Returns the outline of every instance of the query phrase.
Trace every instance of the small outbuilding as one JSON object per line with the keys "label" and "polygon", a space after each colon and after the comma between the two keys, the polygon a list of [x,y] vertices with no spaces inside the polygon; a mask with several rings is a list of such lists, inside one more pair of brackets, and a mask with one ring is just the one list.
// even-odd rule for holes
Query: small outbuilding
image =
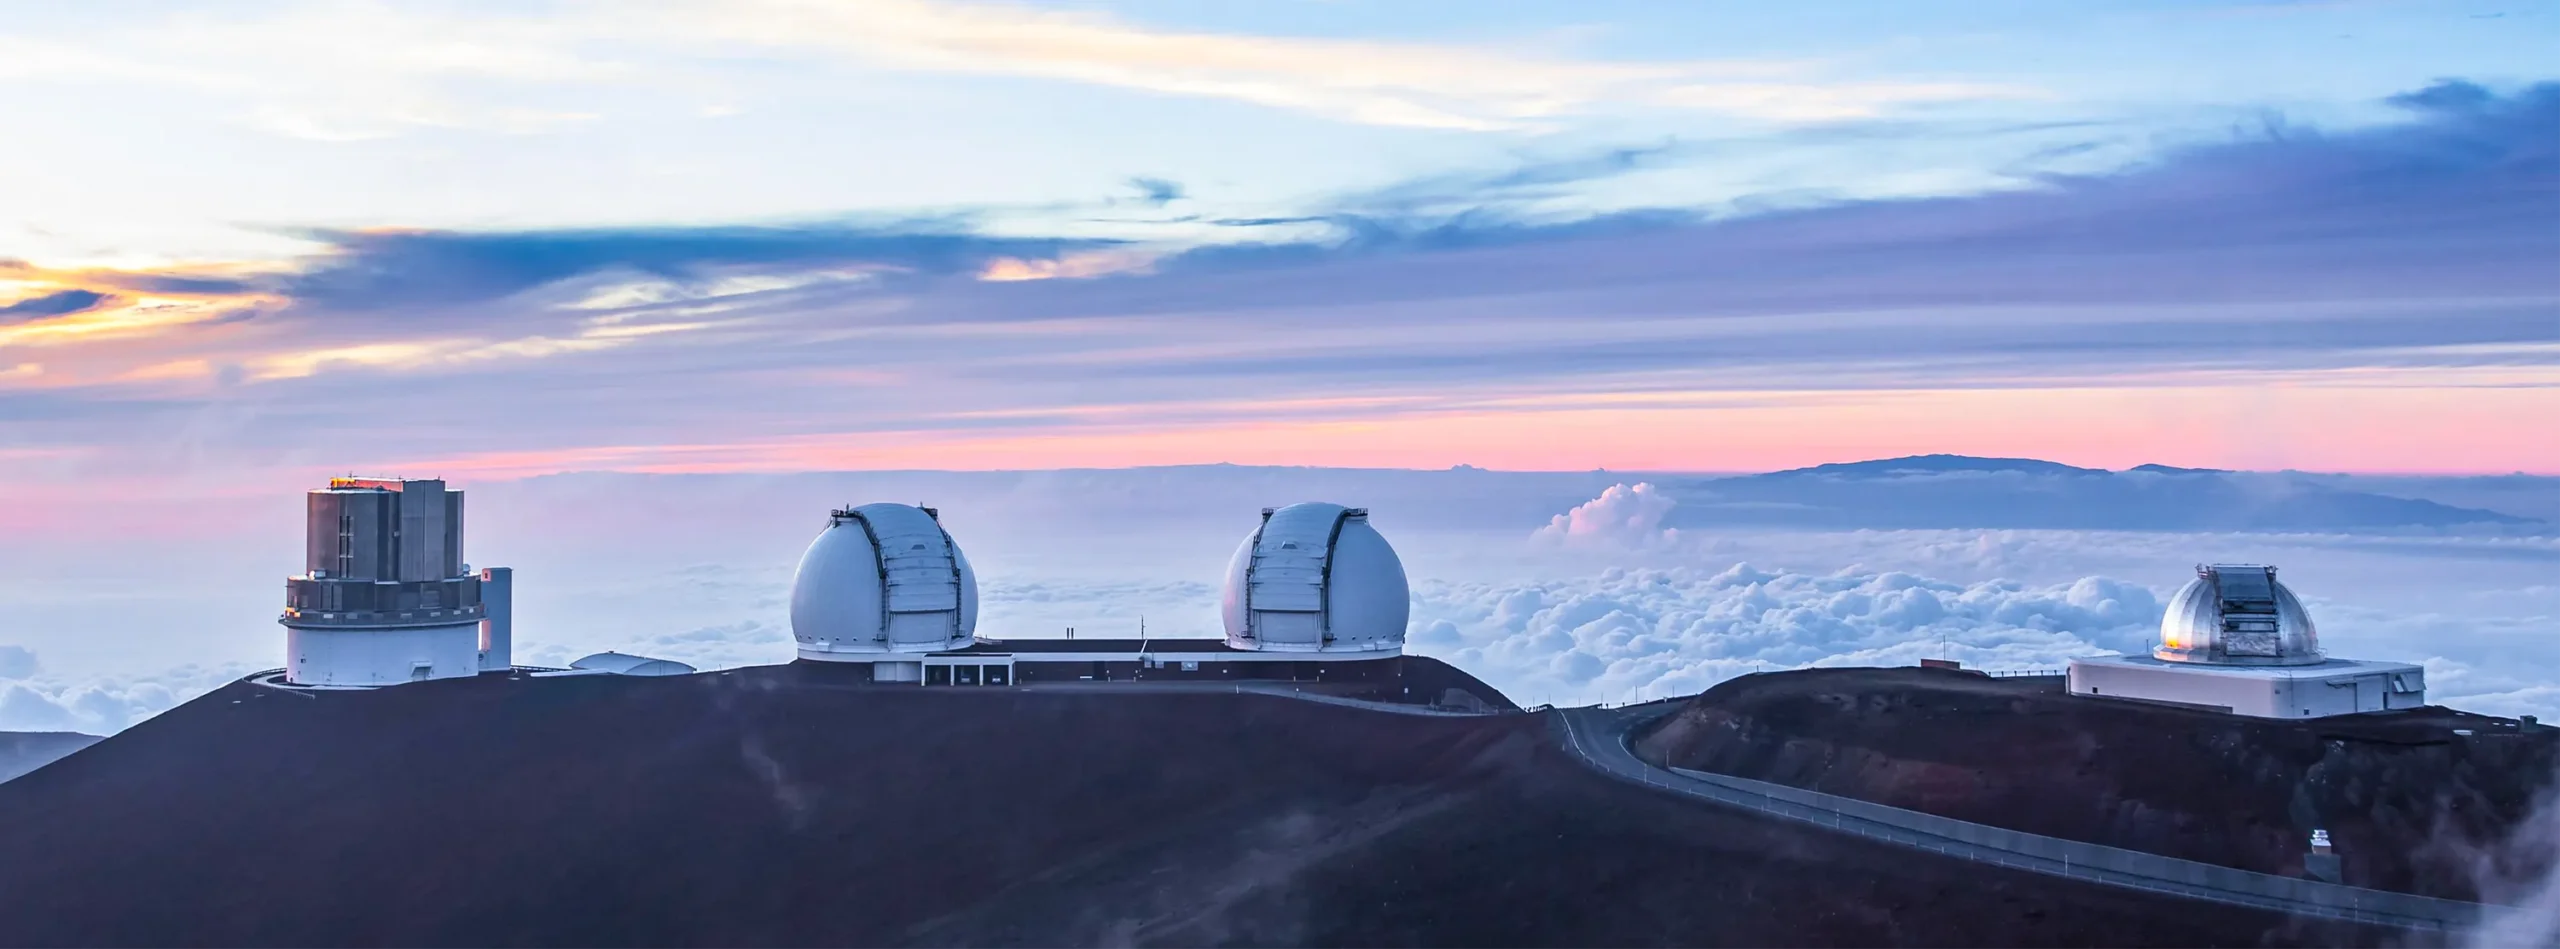
{"label": "small outbuilding", "polygon": [[587,656],[572,662],[571,670],[591,673],[642,676],[665,676],[694,674],[697,670],[693,666],[680,662],[608,651]]}

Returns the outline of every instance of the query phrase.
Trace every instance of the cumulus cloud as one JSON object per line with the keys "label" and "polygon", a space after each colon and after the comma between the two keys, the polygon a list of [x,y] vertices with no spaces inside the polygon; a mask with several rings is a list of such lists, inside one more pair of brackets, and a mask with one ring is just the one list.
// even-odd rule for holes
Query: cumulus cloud
{"label": "cumulus cloud", "polygon": [[0,682],[0,731],[75,731],[93,734],[111,734],[256,670],[247,664],[230,664],[212,667],[192,665],[132,676],[77,679],[35,678]]}
{"label": "cumulus cloud", "polygon": [[2142,650],[2156,631],[2161,605],[2148,587],[2096,575],[2065,584],[2032,586],[1999,579],[1961,585],[1900,572],[1801,573],[1737,563],[1725,568],[1609,569],[1595,576],[1537,584],[1426,583],[1416,592],[1414,651],[1449,659],[1523,701],[1575,704],[1695,693],[1736,674],[1804,666],[1903,665],[1942,655],[1978,668],[2059,669],[2070,657]]}
{"label": "cumulus cloud", "polygon": [[1678,531],[1660,526],[1678,502],[1649,483],[1639,482],[1632,485],[1621,483],[1610,486],[1595,498],[1559,515],[1532,534],[1536,540],[1571,545],[1604,545],[1639,546],[1677,539]]}

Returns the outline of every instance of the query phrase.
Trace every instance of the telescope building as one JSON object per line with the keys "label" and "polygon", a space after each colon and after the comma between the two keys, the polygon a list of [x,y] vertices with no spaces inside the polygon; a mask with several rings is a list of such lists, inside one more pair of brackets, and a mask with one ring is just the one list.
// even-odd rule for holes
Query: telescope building
{"label": "telescope building", "polygon": [[465,676],[510,669],[512,571],[501,566],[474,571],[464,560],[464,494],[437,480],[338,478],[307,494],[306,571],[287,580],[287,604],[279,621],[287,630],[286,681],[303,686],[369,687]]}
{"label": "telescope building", "polygon": [[1401,677],[1401,657],[1410,602],[1406,574],[1391,545],[1369,524],[1367,510],[1313,502],[1268,509],[1229,562],[1222,603],[1225,638],[1147,638],[999,640],[976,636],[977,596],[975,574],[932,508],[875,503],[836,510],[804,556],[794,580],[791,621],[801,661],[869,665],[871,681],[950,686],[1079,681],[1275,680],[1329,684],[1351,692],[1393,690]]}
{"label": "telescope building", "polygon": [[2066,673],[2067,690],[2074,695],[2147,701],[2262,717],[2300,719],[2424,706],[2424,669],[2409,663],[2344,659],[2325,656],[2308,612],[2289,589],[2277,581],[2274,566],[2244,564],[2199,565],[2196,576],[2172,597],[2162,620],[2160,641],[2150,656],[2108,656],[2072,659]]}

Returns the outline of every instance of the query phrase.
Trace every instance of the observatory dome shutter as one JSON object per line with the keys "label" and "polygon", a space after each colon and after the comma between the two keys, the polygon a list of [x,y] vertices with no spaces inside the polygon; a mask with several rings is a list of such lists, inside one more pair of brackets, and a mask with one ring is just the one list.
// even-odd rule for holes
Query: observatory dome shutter
{"label": "observatory dome shutter", "polygon": [[2215,566],[2207,575],[2216,588],[2220,629],[2227,656],[2276,657],[2282,654],[2277,601],[2271,572],[2262,566],[2248,565]]}
{"label": "observatory dome shutter", "polygon": [[960,609],[959,572],[948,537],[934,519],[917,509],[900,505],[875,505],[860,509],[879,552],[883,577],[885,610],[891,614],[955,612]]}
{"label": "observatory dome shutter", "polygon": [[2197,576],[2172,596],[2162,618],[2160,644],[2152,651],[2155,658],[2177,661],[2258,665],[2309,665],[2324,662],[2313,621],[2297,597],[2279,580],[2273,566],[2248,564],[2198,565]]}
{"label": "observatory dome shutter", "polygon": [[1246,619],[1252,639],[1267,647],[1319,648],[1330,640],[1327,587],[1333,546],[1346,509],[1330,504],[1298,504],[1279,509],[1267,518],[1257,536],[1247,584]]}
{"label": "observatory dome shutter", "polygon": [[1333,534],[1344,510],[1329,505],[1307,504],[1280,508],[1263,526],[1250,571],[1249,607],[1257,611],[1318,613],[1323,612],[1325,575]]}

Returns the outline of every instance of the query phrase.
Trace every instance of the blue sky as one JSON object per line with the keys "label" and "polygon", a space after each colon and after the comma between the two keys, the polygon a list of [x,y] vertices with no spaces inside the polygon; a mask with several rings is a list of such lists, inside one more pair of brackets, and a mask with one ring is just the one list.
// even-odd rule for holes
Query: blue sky
{"label": "blue sky", "polygon": [[[2543,78],[2560,20],[2538,4],[2244,3],[1491,4],[1313,2],[966,5],[901,1],[866,4],[55,4],[21,10],[0,33],[0,71],[19,92],[0,106],[0,126],[41,147],[7,149],[0,171],[25,186],[0,199],[0,252],[56,265],[257,257],[309,249],[275,232],[303,226],[467,228],[776,220],[994,210],[1012,226],[1055,229],[1148,175],[1182,183],[1195,214],[1267,217],[1410,179],[1624,147],[1690,143],[1699,153],[1624,184],[1581,187],[1542,203],[1546,211],[1709,202],[1795,189],[1852,195],[1938,193],[1996,187],[2021,169],[2073,162],[2037,154],[2058,144],[2082,147],[2077,167],[2136,161],[2161,144],[2213,136],[2268,115],[2341,127],[2388,119],[2382,98],[2450,75],[2495,85]],[[1879,127],[1855,144],[1800,133],[1862,118]],[[1146,236],[1196,239],[1197,231],[1154,228]],[[2045,122],[2070,128],[1983,133]]]}
{"label": "blue sky", "polygon": [[[0,485],[37,500],[172,476],[266,492],[349,467],[502,478],[553,471],[1055,466],[1211,462],[1741,470],[1933,451],[2036,456],[2083,464],[2560,472],[2560,451],[2530,420],[2560,414],[2560,241],[2553,10],[2507,3],[1456,4],[1355,2],[1016,4],[921,0],[452,4],[274,3],[31,6],[0,26],[0,181]],[[431,403],[466,414],[389,434],[376,419]]]}

